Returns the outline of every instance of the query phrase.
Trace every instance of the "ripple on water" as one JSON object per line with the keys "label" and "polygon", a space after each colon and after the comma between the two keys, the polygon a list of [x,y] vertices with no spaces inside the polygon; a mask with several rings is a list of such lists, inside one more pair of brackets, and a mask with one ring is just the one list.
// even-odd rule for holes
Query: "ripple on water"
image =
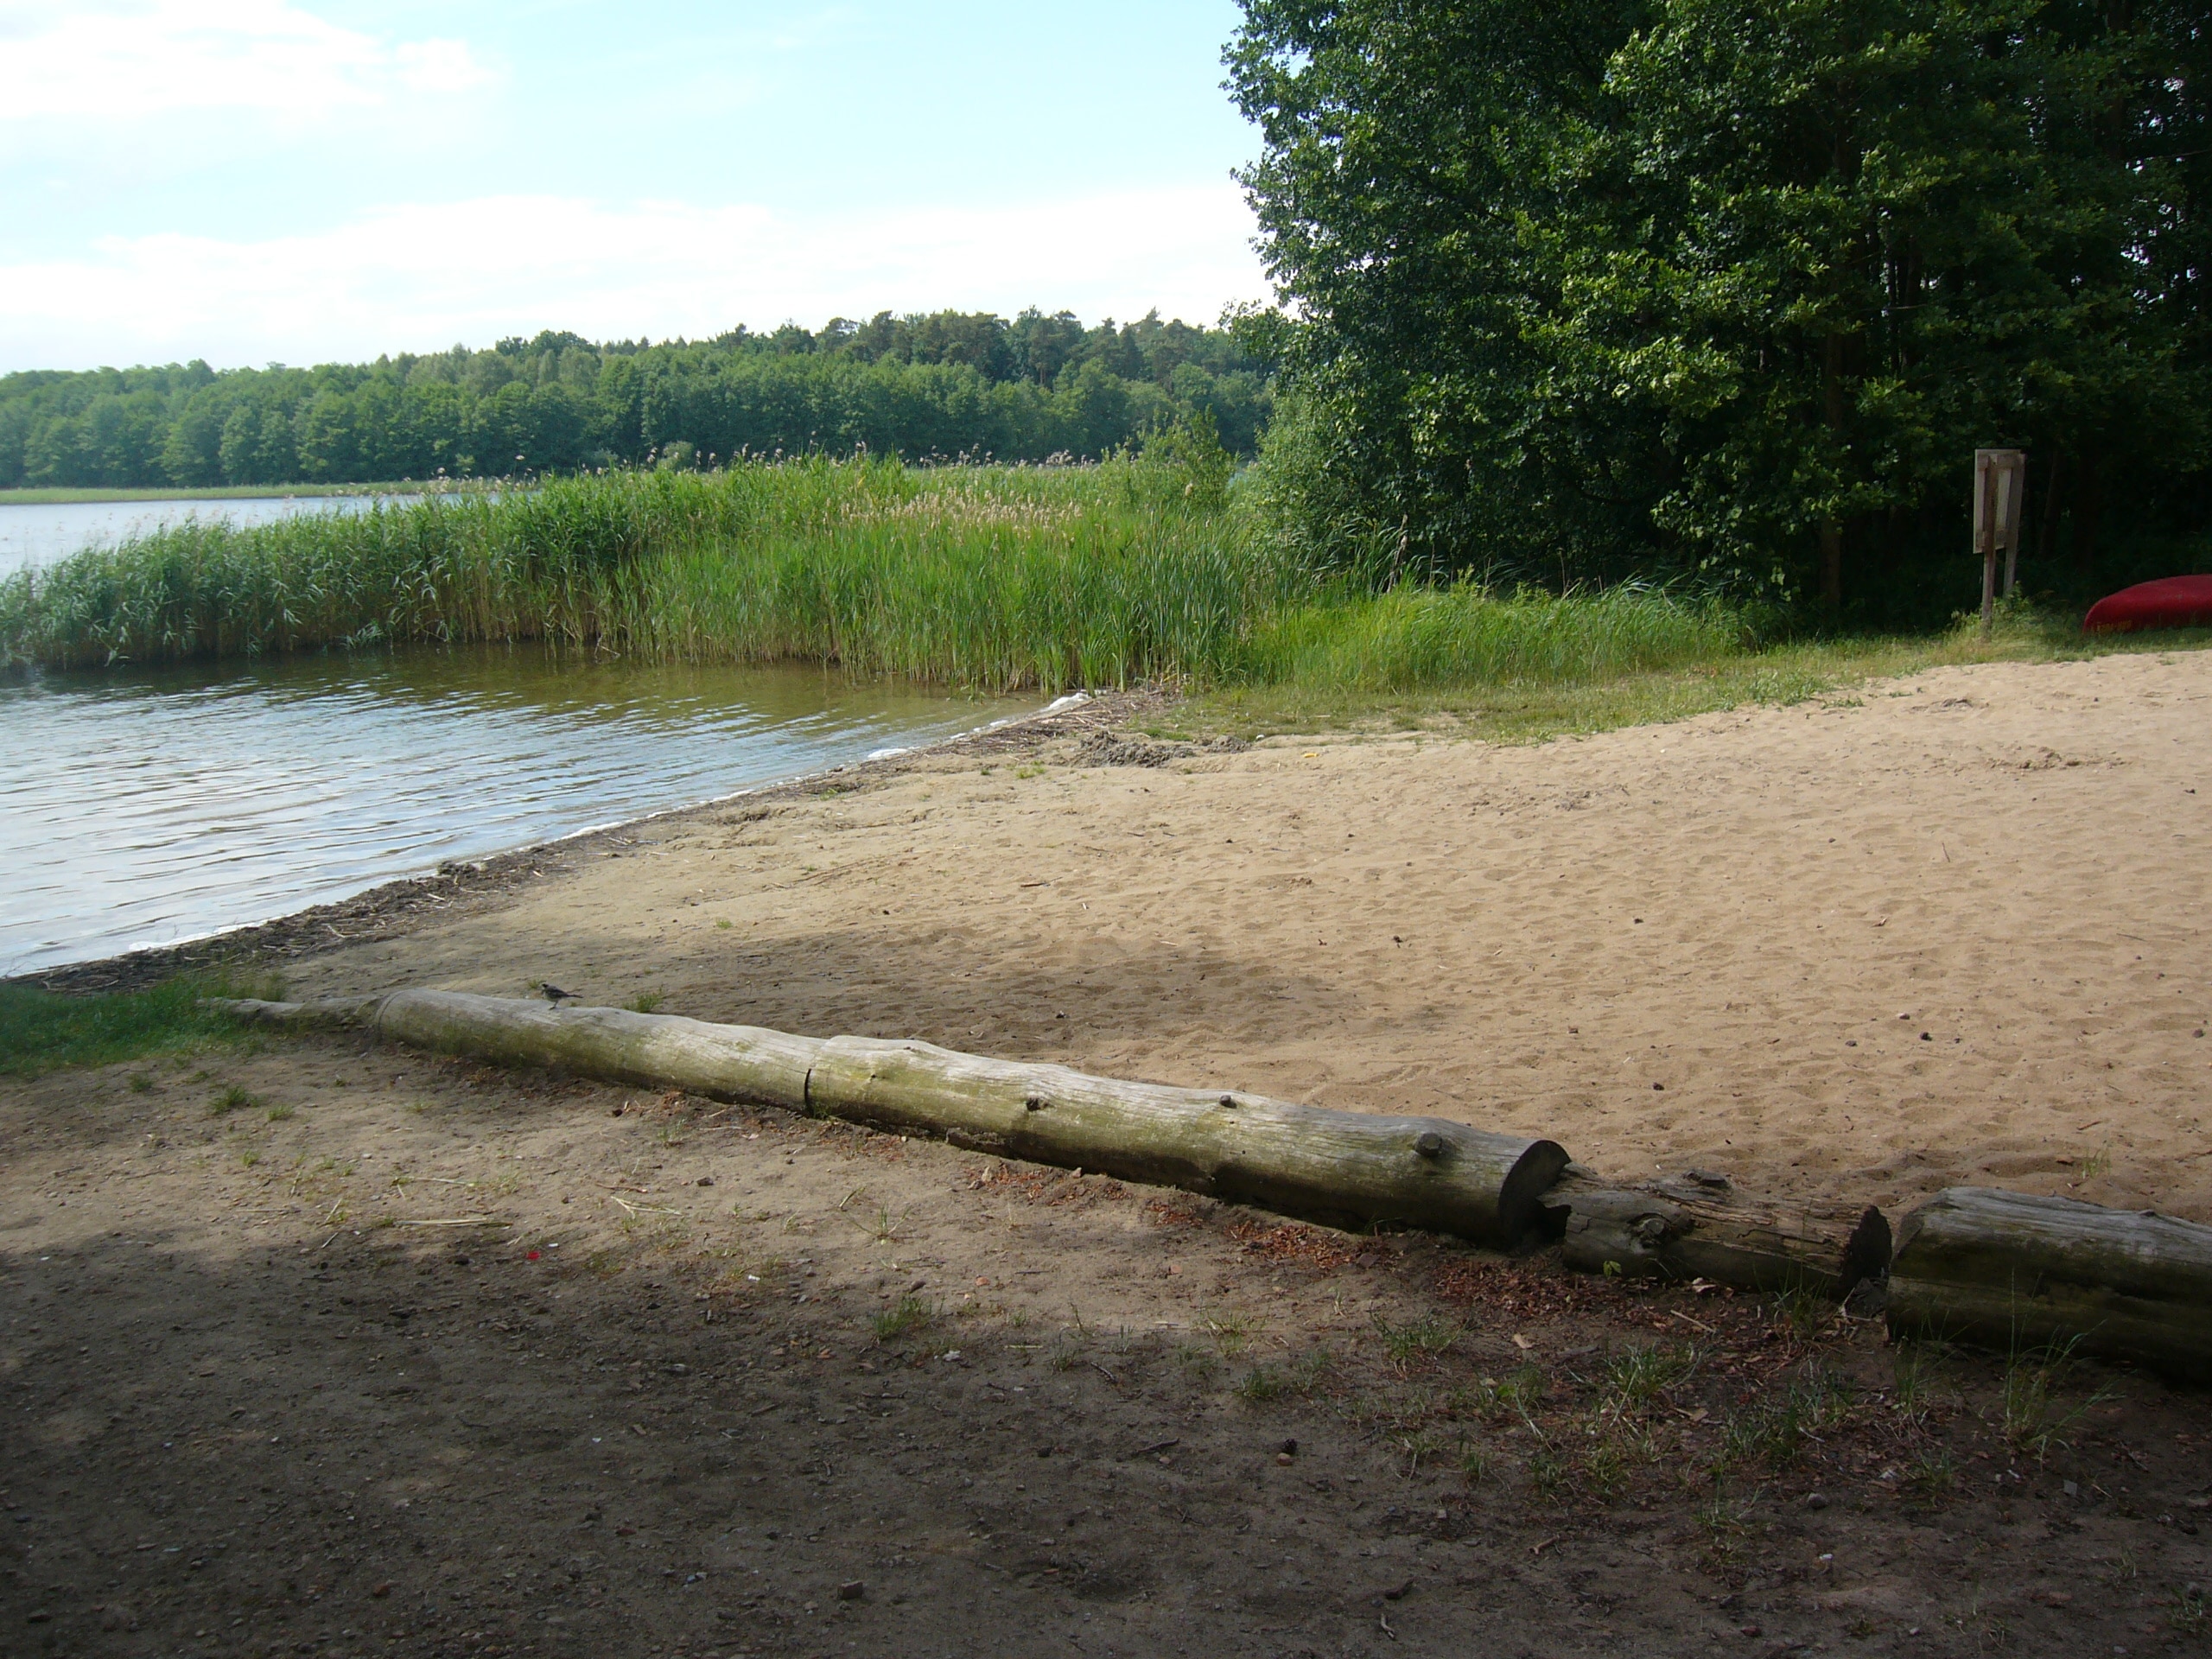
{"label": "ripple on water", "polygon": [[417,653],[375,658],[326,658],[217,671],[35,677],[0,683],[0,975],[17,973],[179,941],[326,902],[408,874],[931,741],[1034,708],[1033,701],[957,698],[897,683],[854,683],[812,668],[678,669],[558,664],[533,652]]}

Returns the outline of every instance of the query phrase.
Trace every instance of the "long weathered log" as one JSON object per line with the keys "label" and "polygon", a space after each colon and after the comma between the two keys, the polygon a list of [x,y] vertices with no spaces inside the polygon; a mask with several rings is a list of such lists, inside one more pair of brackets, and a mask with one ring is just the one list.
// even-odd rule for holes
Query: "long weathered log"
{"label": "long weathered log", "polygon": [[244,1016],[292,1024],[353,1023],[421,1046],[505,1063],[558,1067],[582,1075],[778,1104],[1031,1160],[1193,1191],[1331,1223],[1406,1224],[1509,1247],[1541,1224],[1539,1198],[1568,1161],[1555,1142],[1490,1134],[1442,1119],[1376,1116],[1306,1107],[1236,1091],[1198,1090],[1089,1077],[1060,1066],[995,1060],[916,1043],[840,1038],[822,1041],[761,1030],[602,1008],[563,1007],[449,992],[405,990],[383,997],[322,1004],[228,1004]]}
{"label": "long weathered log", "polygon": [[2212,1377],[2212,1227],[2076,1200],[1962,1186],[1941,1192],[1901,1220],[1886,1310],[1892,1334],[1929,1335],[2022,1351],[2050,1344],[2074,1344],[2076,1351],[2130,1359],[2196,1379]]}
{"label": "long weathered log", "polygon": [[417,1046],[499,1063],[554,1067],[611,1081],[685,1091],[724,1101],[746,1101],[806,1110],[806,1077],[823,1045],[820,1040],[769,1030],[603,1007],[556,1008],[540,1003],[448,991],[406,989],[379,996],[302,1004],[231,1002],[223,1005],[241,1017],[285,1025],[355,1025]]}
{"label": "long weathered log", "polygon": [[1442,1119],[1379,1116],[1306,1107],[1236,1091],[1200,1090],[1094,1077],[1058,1065],[988,1059],[916,1042],[836,1038],[824,1044],[808,1087],[813,1109],[872,1125],[942,1135],[957,1143],[1044,1163],[1073,1166],[1331,1222],[1402,1224],[1507,1247],[1537,1228],[1539,1196],[1568,1160],[1555,1142],[1490,1134]]}
{"label": "long weathered log", "polygon": [[1571,1166],[1543,1199],[1552,1226],[1560,1230],[1563,1259],[1568,1266],[1586,1271],[1681,1281],[1697,1280],[1758,1291],[1802,1289],[1840,1300],[1860,1281],[1880,1275],[1890,1258],[1891,1231],[1878,1209],[1817,1203],[1789,1204],[1751,1198],[1737,1192],[1726,1177],[1695,1171],[1643,1187],[1613,1186],[1580,1166]]}

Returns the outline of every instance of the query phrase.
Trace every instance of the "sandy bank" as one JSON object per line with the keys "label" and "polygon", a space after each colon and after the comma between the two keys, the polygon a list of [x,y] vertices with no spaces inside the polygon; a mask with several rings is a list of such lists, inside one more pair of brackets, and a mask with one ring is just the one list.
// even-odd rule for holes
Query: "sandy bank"
{"label": "sandy bank", "polygon": [[1940,670],[1792,709],[1762,708],[1516,749],[1421,737],[1270,742],[1239,754],[1186,754],[1160,767],[1088,763],[1072,738],[1027,759],[970,752],[927,756],[849,792],[736,805],[655,823],[469,912],[300,963],[293,988],[316,995],[410,982],[514,995],[543,977],[609,1003],[656,993],[666,1009],[817,1033],[899,1034],[1133,1077],[1232,1085],[1336,1107],[1433,1113],[1561,1140],[1581,1160],[1624,1176],[1709,1164],[1770,1190],[1838,1192],[1887,1203],[1967,1179],[2212,1217],[2204,1097],[2212,1077],[2212,938],[2200,923],[2212,828],[2212,655]]}

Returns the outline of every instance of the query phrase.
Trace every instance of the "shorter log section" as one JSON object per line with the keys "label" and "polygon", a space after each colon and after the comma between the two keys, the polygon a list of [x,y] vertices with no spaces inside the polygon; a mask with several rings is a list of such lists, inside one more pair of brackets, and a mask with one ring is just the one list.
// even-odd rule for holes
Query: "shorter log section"
{"label": "shorter log section", "polygon": [[1442,1119],[1379,1116],[1306,1107],[1238,1091],[1185,1089],[1090,1077],[1058,1065],[996,1060],[913,1042],[838,1037],[825,1041],[767,1031],[599,1007],[563,1007],[444,991],[403,990],[385,996],[312,1004],[222,1003],[238,1017],[289,1025],[356,1024],[412,1045],[502,1064],[545,1066],[603,1079],[787,1107],[1031,1160],[1175,1187],[1338,1225],[1408,1225],[1509,1249],[1542,1226],[1541,1196],[1568,1162],[1556,1142],[1491,1134]]}
{"label": "shorter log section", "polygon": [[1941,1192],[1901,1220],[1886,1313],[1892,1334],[1970,1341],[2013,1352],[2071,1344],[2076,1351],[2135,1360],[2197,1381],[2212,1378],[2212,1228],[2146,1211],[2121,1211],[2070,1199],[1962,1186]]}
{"label": "shorter log section", "polygon": [[823,1042],[769,1030],[603,1007],[556,1008],[537,1002],[429,989],[404,989],[384,995],[296,1004],[231,1001],[219,1003],[238,1018],[291,1026],[358,1026],[410,1045],[493,1063],[557,1068],[582,1076],[658,1089],[676,1089],[722,1101],[742,1101],[806,1110],[806,1078]]}
{"label": "shorter log section", "polygon": [[1568,1267],[1595,1273],[1681,1281],[1698,1280],[1754,1291],[1804,1290],[1840,1300],[1863,1280],[1880,1277],[1891,1256],[1891,1229],[1878,1208],[1816,1203],[1790,1204],[1751,1198],[1735,1192],[1726,1177],[1696,1170],[1641,1188],[1611,1185],[1581,1166],[1571,1165],[1543,1199],[1553,1229],[1560,1233],[1563,1259]]}
{"label": "shorter log section", "polygon": [[808,1085],[813,1110],[884,1128],[940,1135],[956,1144],[1046,1164],[1079,1167],[1338,1224],[1398,1224],[1438,1231],[1506,1249],[1541,1225],[1540,1196],[1568,1162],[1556,1142],[1491,1134],[1448,1121],[1315,1109],[1236,1091],[1202,1090],[1095,1077],[1057,1065],[988,1059],[918,1043],[839,1037],[824,1043]]}

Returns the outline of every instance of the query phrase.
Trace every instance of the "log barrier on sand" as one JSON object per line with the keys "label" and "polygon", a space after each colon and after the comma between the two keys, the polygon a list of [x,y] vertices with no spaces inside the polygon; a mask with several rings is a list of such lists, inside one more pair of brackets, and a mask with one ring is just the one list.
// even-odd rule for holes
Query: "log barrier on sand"
{"label": "log barrier on sand", "polygon": [[307,1003],[216,1000],[240,1020],[295,1027],[352,1027],[435,1052],[832,1117],[1018,1159],[1163,1185],[1342,1227],[1418,1227],[1502,1250],[1555,1238],[1568,1267],[1621,1276],[1711,1282],[1754,1291],[1808,1290],[1837,1298],[1886,1274],[1891,1330],[2012,1348],[2061,1344],[2196,1377],[2212,1377],[2212,1229],[2165,1217],[1986,1189],[1950,1188],[1891,1224],[1878,1208],[1758,1200],[1704,1171],[1639,1187],[1611,1184],[1574,1163],[1556,1141],[1492,1134],[1447,1120],[1318,1109],[1233,1090],[1189,1089],[1091,1077],[1057,1065],[990,1059],[917,1041],[804,1036],[614,1008],[569,1007],[425,988]]}

